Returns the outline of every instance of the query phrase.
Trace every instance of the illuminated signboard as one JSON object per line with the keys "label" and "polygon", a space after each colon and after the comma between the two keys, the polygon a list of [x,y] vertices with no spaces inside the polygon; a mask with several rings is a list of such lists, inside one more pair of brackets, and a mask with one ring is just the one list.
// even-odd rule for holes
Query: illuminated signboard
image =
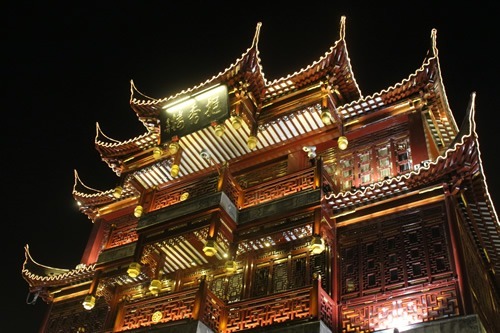
{"label": "illuminated signboard", "polygon": [[182,101],[172,104],[164,106],[160,114],[161,128],[161,136],[162,142],[170,141],[175,136],[181,136],[189,134],[208,126],[213,122],[221,123],[229,117],[228,96],[227,86],[220,85],[192,96]]}

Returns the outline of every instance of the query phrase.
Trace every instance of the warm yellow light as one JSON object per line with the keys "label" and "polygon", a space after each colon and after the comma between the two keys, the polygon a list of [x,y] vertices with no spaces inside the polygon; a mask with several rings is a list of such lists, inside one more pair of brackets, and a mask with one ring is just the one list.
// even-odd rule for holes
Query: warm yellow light
{"label": "warm yellow light", "polygon": [[340,136],[338,139],[338,147],[340,150],[344,150],[346,149],[348,145],[348,141],[346,137],[344,136]]}
{"label": "warm yellow light", "polygon": [[127,268],[127,273],[130,277],[134,278],[138,276],[140,276],[139,275],[141,271],[141,266],[140,264],[136,262],[132,262],[131,264],[130,262],[128,269]]}
{"label": "warm yellow light", "polygon": [[248,148],[251,150],[255,149],[257,145],[258,141],[257,137],[252,135],[248,137],[247,144]]}
{"label": "warm yellow light", "polygon": [[242,120],[240,116],[235,116],[231,118],[231,122],[234,129],[237,130],[241,128],[242,124]]}
{"label": "warm yellow light", "polygon": [[171,169],[170,173],[172,177],[177,177],[177,176],[179,172],[179,165],[175,164],[173,164],[171,168]]}
{"label": "warm yellow light", "polygon": [[119,198],[121,197],[123,190],[124,189],[120,186],[117,186],[114,191],[113,194],[114,197],[118,199]]}
{"label": "warm yellow light", "polygon": [[180,201],[184,201],[188,199],[189,195],[189,193],[187,192],[183,192],[185,193],[182,193],[180,197]]}
{"label": "warm yellow light", "polygon": [[215,241],[213,240],[207,240],[207,241],[203,249],[204,254],[210,257],[215,255],[217,252],[215,245]]}
{"label": "warm yellow light", "polygon": [[162,149],[158,147],[155,147],[153,150],[153,157],[156,159],[162,158],[161,157],[163,153]]}
{"label": "warm yellow light", "polygon": [[158,311],[154,312],[151,318],[154,323],[158,323],[163,317],[163,315],[161,311]]}
{"label": "warm yellow light", "polygon": [[327,125],[331,124],[331,116],[329,111],[323,111],[321,114],[321,119],[324,124]]}
{"label": "warm yellow light", "polygon": [[156,295],[160,292],[162,287],[162,283],[161,281],[157,279],[153,279],[150,283],[149,290],[152,294]]}
{"label": "warm yellow light", "polygon": [[322,253],[325,249],[325,244],[323,239],[319,236],[313,236],[313,237],[310,244],[310,249],[312,254],[318,254]]}
{"label": "warm yellow light", "polygon": [[143,211],[143,207],[140,205],[138,205],[134,210],[134,216],[138,218],[142,216]]}
{"label": "warm yellow light", "polygon": [[225,262],[225,271],[229,273],[232,273],[236,271],[238,267],[237,264],[237,262],[232,260],[229,260]]}
{"label": "warm yellow light", "polygon": [[177,153],[179,149],[180,146],[179,145],[177,142],[171,142],[168,147],[169,151],[170,154],[173,155]]}
{"label": "warm yellow light", "polygon": [[82,304],[85,309],[88,310],[92,310],[95,305],[95,297],[92,295],[87,295],[84,300]]}
{"label": "warm yellow light", "polygon": [[220,124],[219,124],[215,126],[214,129],[216,136],[221,137],[223,136],[224,132],[224,126]]}

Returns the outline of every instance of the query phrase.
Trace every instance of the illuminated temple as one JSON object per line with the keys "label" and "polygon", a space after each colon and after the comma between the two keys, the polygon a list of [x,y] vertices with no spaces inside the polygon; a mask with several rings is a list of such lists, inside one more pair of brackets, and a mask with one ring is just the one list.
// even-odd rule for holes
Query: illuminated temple
{"label": "illuminated temple", "polygon": [[435,30],[431,30],[429,48],[420,68],[386,89],[363,96],[351,66],[345,38],[345,17],[341,17],[338,37],[322,57],[286,76],[269,82],[265,77],[258,49],[260,22],[248,49],[223,71],[197,85],[161,99],[146,98],[131,81],[130,107],[145,128],[144,133],[125,141],[113,140],[97,124],[95,146],[103,162],[117,175],[117,187],[100,191],[86,185],[85,176],[76,172],[72,195],[93,226],[79,265],[70,269],[54,268],[38,263],[26,244],[22,274],[32,296],[49,304],[39,332],[193,332],[212,333],[251,332],[500,332],[500,225],[486,182],[475,124],[475,96],[473,92],[462,123],[457,124],[449,105],[440,69]]}

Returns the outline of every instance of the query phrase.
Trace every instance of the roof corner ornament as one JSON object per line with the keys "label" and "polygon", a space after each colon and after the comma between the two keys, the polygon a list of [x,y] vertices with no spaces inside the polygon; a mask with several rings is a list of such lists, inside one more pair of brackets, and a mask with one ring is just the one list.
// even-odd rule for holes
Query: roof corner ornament
{"label": "roof corner ornament", "polygon": [[[28,294],[26,298],[26,304],[30,305],[34,305],[36,302],[40,293],[40,291],[35,292],[37,293],[28,292]],[[32,296],[32,298],[30,301],[30,297]]]}
{"label": "roof corner ornament", "polygon": [[252,44],[252,47],[256,47],[258,43],[260,33],[261,25],[262,27],[262,22],[258,22],[256,28],[256,30]]}
{"label": "roof corner ornament", "polygon": [[342,40],[346,39],[345,38],[345,28],[346,16],[344,15],[341,16],[340,25],[339,38]]}
{"label": "roof corner ornament", "polygon": [[437,29],[435,28],[434,27],[431,31],[431,47],[434,58],[438,56],[437,41]]}

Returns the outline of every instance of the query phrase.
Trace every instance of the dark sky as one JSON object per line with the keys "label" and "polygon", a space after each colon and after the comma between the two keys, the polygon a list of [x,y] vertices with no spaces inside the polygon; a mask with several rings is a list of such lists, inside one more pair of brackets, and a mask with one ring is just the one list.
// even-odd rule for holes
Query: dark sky
{"label": "dark sky", "polygon": [[26,305],[28,286],[21,275],[25,244],[29,244],[33,258],[41,264],[62,268],[73,268],[80,262],[92,225],[91,221],[78,210],[71,194],[75,168],[86,185],[103,191],[113,187],[119,179],[100,158],[94,146],[97,121],[105,134],[118,140],[126,140],[146,132],[129,105],[131,79],[143,94],[157,98],[166,97],[203,82],[227,68],[251,46],[257,23],[263,22],[258,46],[265,76],[270,81],[291,74],[319,59],[339,37],[340,17],[346,15],[346,42],[356,80],[364,95],[369,95],[402,81],[420,67],[430,46],[431,28],[437,28],[437,44],[444,83],[456,122],[461,123],[472,92],[477,92],[477,122],[482,156],[490,191],[496,203],[500,202],[500,186],[494,164],[499,141],[496,137],[499,107],[495,100],[499,90],[497,57],[498,42],[498,5],[478,5],[470,1],[466,6],[436,7],[435,1],[401,2],[404,6],[365,7],[360,5],[344,5],[353,1],[306,1],[294,6],[291,1],[229,2],[224,5],[203,2],[141,1],[10,1],[2,7],[2,76],[3,80],[2,129],[5,150],[2,164],[3,188],[3,255],[6,263],[8,296],[2,303],[2,316],[8,315],[7,322],[21,332],[36,332],[47,306],[40,300],[34,305]]}

